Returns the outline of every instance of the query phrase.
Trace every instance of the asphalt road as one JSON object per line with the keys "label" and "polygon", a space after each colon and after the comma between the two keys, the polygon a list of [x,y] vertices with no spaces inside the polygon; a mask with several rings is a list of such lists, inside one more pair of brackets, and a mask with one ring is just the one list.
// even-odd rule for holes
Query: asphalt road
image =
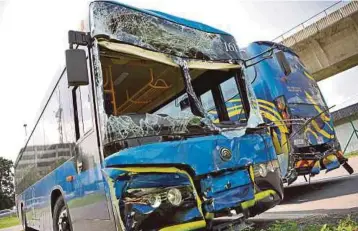
{"label": "asphalt road", "polygon": [[22,226],[20,224],[19,226],[9,227],[11,228],[0,229],[0,231],[18,231],[22,230]]}
{"label": "asphalt road", "polygon": [[260,220],[293,219],[317,215],[328,216],[331,214],[343,214],[358,213],[358,157],[349,160],[349,163],[356,172],[350,176],[342,167],[325,174],[325,172],[321,172],[320,175],[311,178],[311,184],[306,183],[303,177],[298,180],[293,184],[285,188],[285,197],[281,204],[251,220]]}

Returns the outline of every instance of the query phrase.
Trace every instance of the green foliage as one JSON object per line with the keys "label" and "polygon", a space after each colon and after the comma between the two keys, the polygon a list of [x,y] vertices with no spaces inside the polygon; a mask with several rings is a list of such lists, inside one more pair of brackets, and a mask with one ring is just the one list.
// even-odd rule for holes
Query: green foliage
{"label": "green foliage", "polygon": [[14,191],[13,174],[12,170],[13,166],[13,162],[2,157],[0,157],[0,210],[11,208],[14,204]]}
{"label": "green foliage", "polygon": [[17,225],[19,225],[20,224],[19,219],[15,216],[10,217],[0,218],[0,229],[5,228],[11,227]]}
{"label": "green foliage", "polygon": [[280,221],[275,223],[265,230],[270,231],[358,231],[358,222],[354,220],[349,216],[344,219],[339,220],[338,224],[305,224],[307,223],[300,224],[295,221]]}
{"label": "green foliage", "polygon": [[272,225],[272,226],[268,228],[268,231],[288,231],[299,230],[299,227],[297,223],[292,221],[283,221],[285,222],[280,221],[282,222],[277,222]]}
{"label": "green foliage", "polygon": [[338,227],[337,226],[336,231],[358,231],[358,222],[353,220],[352,220],[350,216],[347,217],[347,218],[340,221]]}
{"label": "green foliage", "polygon": [[354,152],[346,153],[344,156],[347,158],[357,157],[358,155],[358,151],[352,151]]}

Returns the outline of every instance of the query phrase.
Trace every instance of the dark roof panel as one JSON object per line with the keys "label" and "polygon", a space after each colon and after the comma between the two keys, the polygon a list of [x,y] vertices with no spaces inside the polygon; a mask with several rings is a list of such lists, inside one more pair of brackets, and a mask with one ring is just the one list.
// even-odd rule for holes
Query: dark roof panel
{"label": "dark roof panel", "polygon": [[355,104],[354,104],[336,111],[332,112],[331,114],[334,122],[336,122],[338,121],[354,115],[358,115],[358,103],[357,103]]}

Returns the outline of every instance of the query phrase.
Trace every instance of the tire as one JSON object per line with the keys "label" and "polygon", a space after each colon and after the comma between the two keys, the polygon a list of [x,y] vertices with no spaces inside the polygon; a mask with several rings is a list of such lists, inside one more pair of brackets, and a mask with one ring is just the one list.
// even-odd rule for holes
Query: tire
{"label": "tire", "polygon": [[53,217],[53,231],[72,231],[72,228],[70,216],[69,212],[65,204],[64,200],[62,196],[60,196],[57,200],[54,206]]}

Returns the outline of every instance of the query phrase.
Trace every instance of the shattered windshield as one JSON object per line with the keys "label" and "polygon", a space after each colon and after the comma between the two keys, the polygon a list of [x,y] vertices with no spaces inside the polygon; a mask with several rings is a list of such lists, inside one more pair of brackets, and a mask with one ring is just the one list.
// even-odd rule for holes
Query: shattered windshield
{"label": "shattered windshield", "polygon": [[[202,111],[214,110],[218,112],[215,116],[205,113],[201,117],[193,114],[193,107],[188,96],[188,91],[182,69],[177,66],[172,66],[136,56],[117,52],[102,48],[100,52],[101,67],[103,76],[104,106],[107,119],[107,141],[120,140],[132,138],[156,136],[188,134],[206,134],[216,130],[208,123],[202,121],[210,121],[205,119],[210,118],[212,121],[217,120],[223,121],[230,120],[229,113],[225,100],[228,97],[222,95],[221,86],[222,82],[227,85],[226,81],[234,78],[237,70],[221,70],[189,69],[189,84],[194,89],[197,107]],[[239,111],[244,112],[243,108]]]}
{"label": "shattered windshield", "polygon": [[[180,68],[163,64],[150,60],[139,58],[135,56],[111,51],[103,49],[101,52],[101,60],[103,76],[104,108],[108,118],[107,125],[108,140],[121,140],[129,138],[143,137],[161,135],[165,134],[168,135],[190,133],[190,127],[194,127],[201,130],[205,129],[200,122],[200,118],[192,114],[190,108],[186,107],[172,107],[167,103],[175,99],[174,105],[184,104],[177,98],[185,94],[184,80]],[[200,75],[203,71],[198,71],[192,70],[191,74],[194,79]]]}
{"label": "shattered windshield", "polygon": [[[237,60],[240,56],[233,36],[199,23],[190,21],[172,16],[164,15],[163,13],[150,11],[142,11],[116,3],[110,2],[93,2],[91,5],[92,36],[104,35],[121,42],[164,54],[185,58],[205,60],[214,60],[219,61],[226,60]],[[199,29],[192,28],[184,24],[193,25],[198,25]]]}

